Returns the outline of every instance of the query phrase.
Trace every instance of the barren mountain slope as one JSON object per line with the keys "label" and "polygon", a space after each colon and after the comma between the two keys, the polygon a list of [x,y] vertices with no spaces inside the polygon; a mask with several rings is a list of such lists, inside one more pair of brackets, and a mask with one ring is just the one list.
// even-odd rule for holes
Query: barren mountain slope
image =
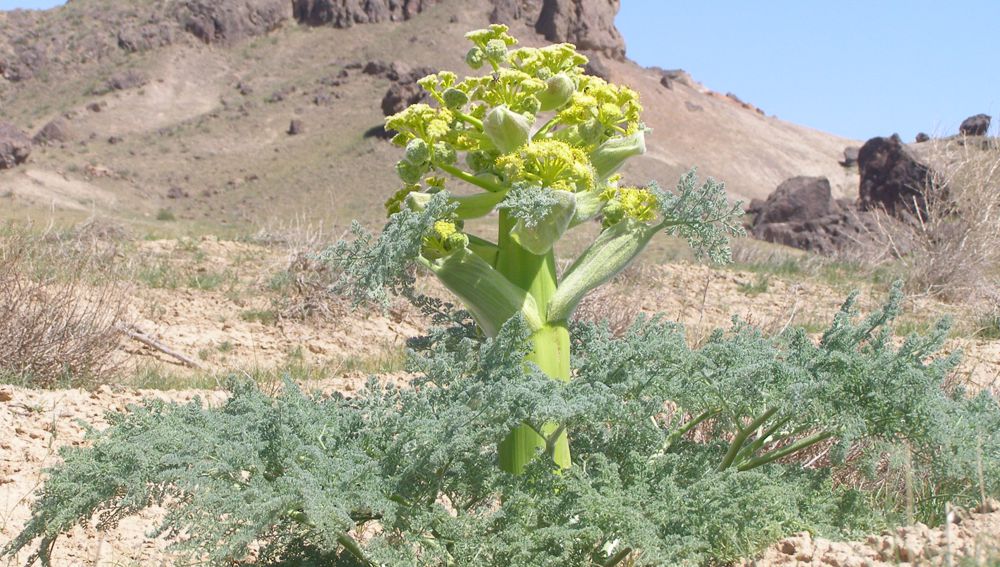
{"label": "barren mountain slope", "polygon": [[[66,116],[64,140],[36,146],[27,164],[0,172],[0,214],[86,216],[97,210],[148,225],[152,231],[241,229],[273,219],[298,217],[340,223],[351,218],[372,219],[380,214],[381,201],[398,185],[391,166],[399,153],[386,142],[365,134],[382,122],[381,98],[392,82],[390,73],[366,74],[363,67],[370,62],[400,62],[399,68],[464,70],[465,32],[496,20],[507,21],[526,45],[540,45],[550,40],[574,40],[587,48],[610,79],[628,84],[642,92],[649,127],[648,156],[631,167],[634,181],[671,184],[682,171],[697,165],[702,173],[726,181],[733,198],[766,197],[783,179],[795,175],[827,175],[839,196],[851,195],[857,186],[856,173],[837,164],[847,140],[764,116],[752,107],[708,91],[692,81],[675,80],[666,88],[661,70],[642,68],[620,57],[623,50],[612,24],[617,1],[455,0],[366,3],[364,9],[324,0],[225,2],[198,0],[72,0],[67,6],[44,12],[0,12],[0,117],[33,135],[54,118]],[[301,120],[302,132],[294,136],[287,133],[291,120]],[[579,4],[584,12],[564,13]],[[182,223],[157,222],[175,217]]]}

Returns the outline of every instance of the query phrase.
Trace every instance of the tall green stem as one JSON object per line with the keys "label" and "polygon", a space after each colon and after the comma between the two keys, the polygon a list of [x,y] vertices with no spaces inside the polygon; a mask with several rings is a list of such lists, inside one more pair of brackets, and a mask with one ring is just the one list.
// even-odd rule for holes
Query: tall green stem
{"label": "tall green stem", "polygon": [[[541,319],[545,320],[545,309],[557,286],[555,258],[552,251],[542,255],[533,254],[519,245],[511,239],[510,232],[516,222],[504,209],[500,213],[497,260],[496,269],[515,285],[526,291],[534,297]],[[570,379],[569,332],[564,322],[546,324],[531,336],[533,349],[527,358],[551,378],[564,382]],[[500,465],[503,469],[514,474],[519,474],[527,463],[535,457],[536,453],[546,449],[546,440],[527,424],[521,424],[499,446]],[[568,439],[564,431],[554,445],[552,453],[553,461],[563,469],[571,465]],[[542,434],[551,435],[559,426],[547,423],[542,429]]]}

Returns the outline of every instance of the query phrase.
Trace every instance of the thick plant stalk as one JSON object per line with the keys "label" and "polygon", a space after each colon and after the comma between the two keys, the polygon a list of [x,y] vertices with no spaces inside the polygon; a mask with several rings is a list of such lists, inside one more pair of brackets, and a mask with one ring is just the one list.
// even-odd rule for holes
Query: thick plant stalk
{"label": "thick plant stalk", "polygon": [[[555,260],[553,250],[541,255],[534,254],[517,244],[509,235],[516,222],[506,211],[500,211],[498,249],[496,269],[512,283],[525,291],[535,300],[541,320],[546,320],[544,310],[557,287]],[[545,324],[531,335],[533,350],[526,358],[553,379],[565,382],[570,380],[570,343],[568,329],[564,322]],[[527,424],[521,424],[499,446],[500,465],[503,470],[517,474],[535,457],[536,453],[546,451],[546,439]],[[563,431],[554,444],[552,454],[554,462],[561,468],[568,468],[571,462],[567,435]],[[551,435],[559,428],[554,424],[546,424],[542,429],[542,434]]]}

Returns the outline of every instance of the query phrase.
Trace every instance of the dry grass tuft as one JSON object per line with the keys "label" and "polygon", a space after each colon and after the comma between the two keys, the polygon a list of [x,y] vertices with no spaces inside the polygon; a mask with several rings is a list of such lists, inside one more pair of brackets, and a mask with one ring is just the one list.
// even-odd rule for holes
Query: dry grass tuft
{"label": "dry grass tuft", "polygon": [[579,305],[573,316],[574,320],[596,323],[605,323],[616,337],[623,335],[634,322],[641,312],[635,299],[636,294],[643,288],[652,289],[663,285],[655,266],[634,263],[619,274],[607,285],[601,286],[586,296]]}
{"label": "dry grass tuft", "polygon": [[254,242],[283,249],[286,253],[286,263],[268,282],[269,291],[279,292],[273,302],[273,309],[278,318],[302,321],[317,317],[329,320],[342,317],[349,311],[350,305],[342,298],[328,291],[337,276],[328,265],[317,258],[317,254],[335,240],[322,226],[297,221],[283,226],[261,229],[254,238]]}
{"label": "dry grass tuft", "polygon": [[[927,215],[908,226],[902,240],[910,251],[899,250],[910,293],[924,293],[952,301],[977,302],[1000,305],[1000,146],[995,139],[955,138],[931,149],[926,159],[937,173],[937,178],[927,190]],[[888,239],[891,246],[896,239]]]}
{"label": "dry grass tuft", "polygon": [[120,335],[118,328],[124,322],[128,290],[106,264],[97,278],[95,270],[106,257],[96,253],[97,239],[72,239],[70,235],[34,235],[27,230],[9,226],[0,230],[0,378],[38,387],[90,384],[102,381],[102,376],[113,368],[111,353],[118,347]]}

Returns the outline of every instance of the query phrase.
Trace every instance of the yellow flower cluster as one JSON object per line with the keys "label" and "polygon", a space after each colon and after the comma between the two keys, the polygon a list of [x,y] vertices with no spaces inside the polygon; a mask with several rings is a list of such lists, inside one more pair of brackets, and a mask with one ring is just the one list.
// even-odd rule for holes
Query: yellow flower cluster
{"label": "yellow flower cluster", "polygon": [[509,184],[521,182],[548,188],[573,192],[581,192],[593,190],[595,183],[594,172],[587,155],[583,151],[564,142],[553,140],[542,140],[529,143],[508,154],[499,157],[496,162],[497,167],[503,174]]}
{"label": "yellow flower cluster", "polygon": [[632,134],[640,129],[640,115],[642,110],[638,93],[627,87],[611,84],[598,77],[584,75],[579,78],[579,85],[568,106],[557,114],[559,121],[565,125],[581,124],[596,121],[604,127],[607,136],[618,134]]}
{"label": "yellow flower cluster", "polygon": [[641,187],[610,187],[602,192],[601,196],[607,203],[603,209],[604,225],[609,226],[616,224],[622,220],[628,218],[645,223],[652,222],[656,218],[659,202],[655,194],[647,188]]}
{"label": "yellow flower cluster", "polygon": [[392,140],[396,145],[404,146],[412,139],[419,138],[428,142],[432,142],[446,138],[452,133],[453,112],[445,108],[434,108],[426,104],[420,103],[409,106],[404,110],[387,118],[385,125],[386,129],[398,133]]}
{"label": "yellow flower cluster", "polygon": [[521,48],[511,51],[508,56],[508,62],[515,69],[542,80],[545,80],[561,72],[573,77],[581,75],[583,71],[582,66],[589,62],[587,58],[577,52],[574,45],[567,43],[562,43],[539,48]]}
{"label": "yellow flower cluster", "polygon": [[421,255],[428,260],[442,258],[468,245],[468,237],[461,232],[461,227],[454,220],[437,220],[429,233],[424,237]]}

